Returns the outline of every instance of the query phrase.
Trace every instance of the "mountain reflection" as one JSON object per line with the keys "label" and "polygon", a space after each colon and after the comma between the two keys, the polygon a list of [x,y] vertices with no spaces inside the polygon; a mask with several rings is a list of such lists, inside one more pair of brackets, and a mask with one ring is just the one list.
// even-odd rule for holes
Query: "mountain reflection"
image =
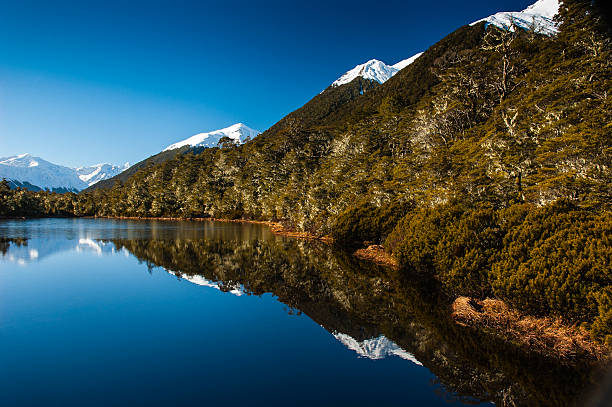
{"label": "mountain reflection", "polygon": [[35,261],[57,250],[89,250],[97,254],[124,252],[132,255],[152,269],[159,267],[185,281],[236,295],[261,295],[269,293],[292,309],[307,315],[360,357],[376,360],[391,356],[398,357],[426,367],[435,374],[447,397],[467,402],[492,401],[501,406],[524,405],[580,405],[582,394],[598,376],[597,371],[587,364],[563,364],[501,341],[490,335],[456,324],[450,317],[450,299],[441,293],[436,282],[423,277],[407,275],[357,260],[352,255],[315,242],[292,240],[271,235],[267,229],[258,225],[218,224],[210,222],[193,223],[169,222],[159,227],[143,228],[138,222],[127,228],[124,221],[116,230],[109,226],[87,230],[87,234],[67,233],[73,239],[44,237],[36,235],[2,238],[0,246],[3,261]]}
{"label": "mountain reflection", "polygon": [[334,337],[348,348],[356,352],[361,357],[362,357],[374,360],[382,359],[388,356],[397,356],[403,359],[408,360],[418,365],[422,365],[412,354],[399,347],[397,344],[391,341],[383,335],[374,338],[358,341],[354,338],[346,334],[340,333],[334,333]]}
{"label": "mountain reflection", "polygon": [[[184,280],[199,286],[203,286],[216,289],[221,290],[220,284],[206,279],[200,275],[182,276],[170,270],[168,270],[169,273],[176,276],[180,279]],[[225,291],[237,296],[241,296],[245,293],[241,287],[238,286],[227,291]]]}

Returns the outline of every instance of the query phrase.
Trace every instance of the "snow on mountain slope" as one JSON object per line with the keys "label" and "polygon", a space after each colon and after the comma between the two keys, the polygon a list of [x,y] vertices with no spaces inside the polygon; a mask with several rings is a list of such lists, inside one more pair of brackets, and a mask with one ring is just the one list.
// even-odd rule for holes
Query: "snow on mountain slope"
{"label": "snow on mountain slope", "polygon": [[87,167],[81,167],[76,169],[54,164],[43,159],[29,154],[23,154],[5,158],[0,158],[0,179],[6,178],[7,180],[14,181],[16,185],[28,183],[35,187],[42,189],[59,190],[65,190],[77,192],[92,185],[101,180],[110,178],[126,169],[130,165],[127,163],[123,166],[116,166],[108,164],[99,164]]}
{"label": "snow on mountain slope", "polygon": [[381,84],[385,82],[402,69],[414,62],[422,53],[419,53],[411,57],[401,61],[393,65],[388,65],[381,61],[373,59],[363,64],[357,66],[347,72],[338,79],[332,83],[332,86],[338,86],[349,83],[358,77],[362,77],[366,79],[374,80]]}
{"label": "snow on mountain slope", "polygon": [[16,180],[22,182],[27,182],[41,188],[54,189],[64,188],[73,191],[79,191],[87,187],[87,183],[80,179],[75,170],[71,168],[51,163],[38,157],[31,156],[30,154],[20,154],[22,155],[4,158],[0,158],[0,179],[5,178],[11,180]]}
{"label": "snow on mountain slope", "polygon": [[130,167],[130,163],[125,163],[123,166],[113,165],[106,163],[102,163],[91,166],[85,167],[80,167],[75,169],[80,179],[85,182],[90,186],[102,180],[108,179],[113,177],[117,175],[125,170]]}
{"label": "snow on mountain slope", "polygon": [[423,54],[423,52],[421,52],[416,54],[411,57],[401,61],[391,66],[394,68],[398,71],[413,63],[415,60]]}
{"label": "snow on mountain slope", "polygon": [[339,86],[348,83],[361,76],[365,79],[375,80],[380,83],[384,83],[398,71],[391,66],[387,65],[383,62],[375,59],[373,59],[363,64],[358,65],[344,74],[338,79],[332,83],[332,86]]}
{"label": "snow on mountain slope", "polygon": [[535,32],[547,35],[555,35],[558,31],[557,24],[553,21],[553,17],[558,13],[559,5],[559,0],[538,0],[537,2],[528,7],[524,10],[519,12],[500,12],[474,22],[469,25],[474,25],[483,21],[501,28],[514,29],[513,23],[517,26],[524,29],[529,29],[533,28]]}
{"label": "snow on mountain slope", "polygon": [[237,143],[243,143],[248,138],[252,139],[253,138],[260,134],[260,132],[250,128],[242,123],[238,123],[226,128],[205,133],[200,133],[184,140],[173,144],[165,148],[163,151],[173,150],[184,146],[199,147],[216,147],[220,139],[224,137],[228,137]]}

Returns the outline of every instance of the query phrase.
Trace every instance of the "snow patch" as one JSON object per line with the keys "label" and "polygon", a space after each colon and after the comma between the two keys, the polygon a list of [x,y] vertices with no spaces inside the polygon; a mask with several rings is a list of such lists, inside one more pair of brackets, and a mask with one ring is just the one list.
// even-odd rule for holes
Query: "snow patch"
{"label": "snow patch", "polygon": [[391,66],[394,68],[398,70],[398,71],[413,63],[415,60],[423,54],[423,52],[420,52],[411,57],[401,61]]}

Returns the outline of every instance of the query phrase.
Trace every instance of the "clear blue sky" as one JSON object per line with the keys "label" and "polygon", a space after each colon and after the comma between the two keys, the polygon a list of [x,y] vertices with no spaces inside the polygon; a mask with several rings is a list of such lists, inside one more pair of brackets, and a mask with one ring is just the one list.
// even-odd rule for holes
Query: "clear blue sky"
{"label": "clear blue sky", "polygon": [[288,113],[300,107],[347,70],[372,58],[391,64],[425,49],[460,26],[498,11],[521,10],[533,2],[528,0],[420,1],[302,1],[298,2],[218,1],[54,1],[0,0],[0,157],[28,152],[59,164],[74,166],[104,162],[136,162],[158,152],[167,145],[195,134],[241,122],[263,131]]}

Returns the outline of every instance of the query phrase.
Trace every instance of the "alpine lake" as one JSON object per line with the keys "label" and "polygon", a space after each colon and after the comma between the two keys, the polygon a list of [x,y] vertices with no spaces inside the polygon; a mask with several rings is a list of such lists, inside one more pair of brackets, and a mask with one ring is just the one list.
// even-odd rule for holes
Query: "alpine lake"
{"label": "alpine lake", "polygon": [[91,219],[34,219],[30,220],[0,220],[0,404],[4,406],[233,405],[260,406],[405,406],[526,405],[559,406],[580,405],[598,376],[588,365],[562,363],[527,351],[489,335],[455,323],[449,314],[451,299],[442,293],[434,280],[396,271],[356,259],[352,254],[322,243],[276,236],[264,225],[241,223]]}

